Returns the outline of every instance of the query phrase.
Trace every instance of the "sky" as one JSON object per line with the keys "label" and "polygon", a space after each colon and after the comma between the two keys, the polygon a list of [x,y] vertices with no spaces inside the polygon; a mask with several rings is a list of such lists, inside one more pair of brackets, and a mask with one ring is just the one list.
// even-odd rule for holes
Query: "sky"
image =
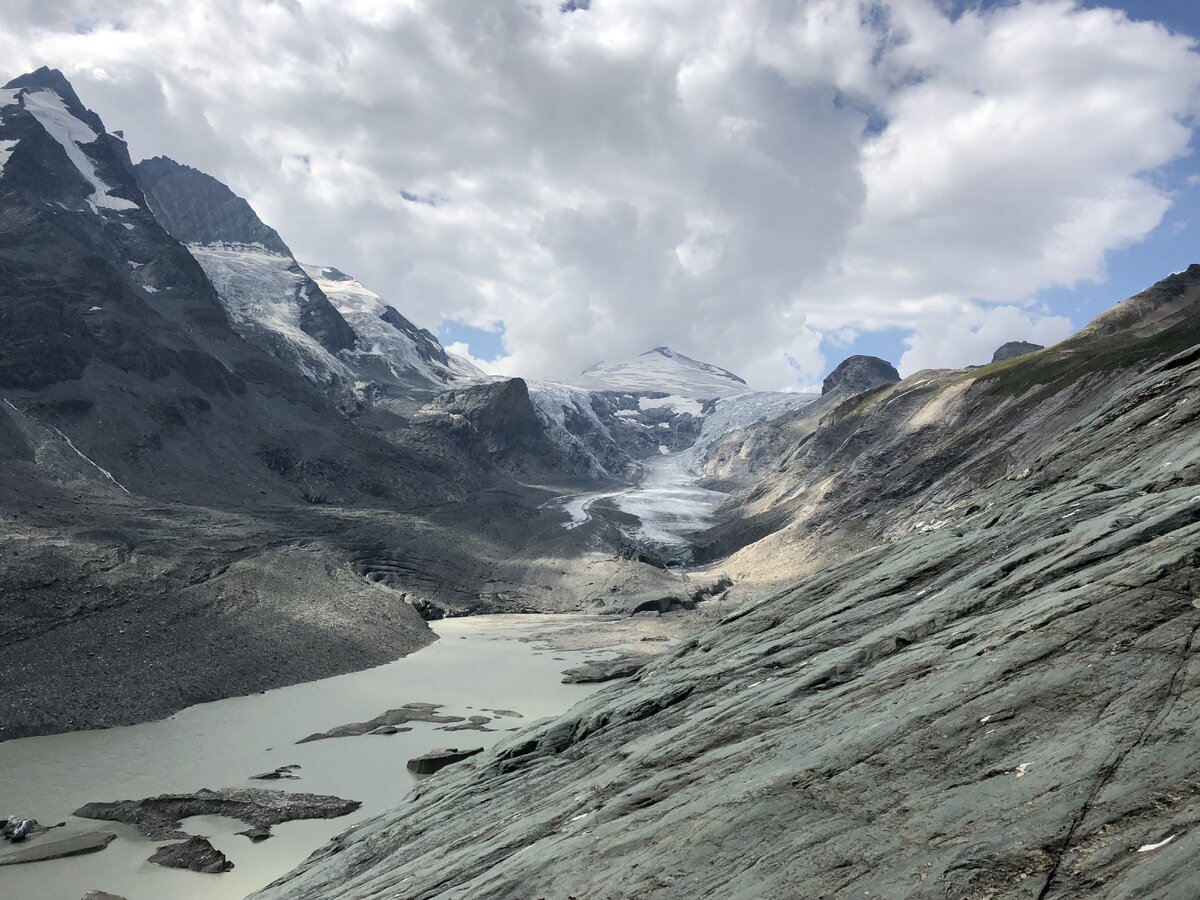
{"label": "sky", "polygon": [[45,64],[62,69],[110,130],[123,129],[135,159],[164,154],[222,179],[277,229],[302,261],[346,270],[450,346],[495,373],[564,380],[602,359],[622,358],[662,345],[730,369],[761,389],[807,389],[849,353],[880,354],[903,372],[984,362],[1006,340],[1058,341],[1116,302],[1200,258],[1200,172],[1193,146],[1200,89],[1200,12],[1192,2],[1157,0],[1110,5],[1072,0],[488,0],[209,0],[0,0],[0,52],[11,77]]}

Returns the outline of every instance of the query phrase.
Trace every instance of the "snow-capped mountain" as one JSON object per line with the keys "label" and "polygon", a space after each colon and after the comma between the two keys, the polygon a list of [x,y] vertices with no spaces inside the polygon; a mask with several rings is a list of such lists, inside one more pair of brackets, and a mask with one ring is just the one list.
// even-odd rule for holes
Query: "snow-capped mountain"
{"label": "snow-capped mountain", "polygon": [[723,368],[688,357],[666,347],[658,347],[630,359],[596,364],[568,383],[530,382],[530,396],[550,432],[562,446],[585,450],[602,470],[617,475],[635,472],[639,460],[672,453],[687,452],[687,467],[698,469],[708,448],[723,435],[781,415],[812,402],[815,395],[753,391],[742,378]]}
{"label": "snow-capped mountain", "polygon": [[660,346],[630,359],[598,363],[571,380],[571,384],[592,391],[606,391],[640,393],[657,393],[697,400],[711,400],[745,392],[750,389],[742,378],[720,367],[695,360],[664,346]]}
{"label": "snow-capped mountain", "polygon": [[[4,145],[0,184],[0,414],[9,447],[3,482],[18,493],[64,482],[101,494],[234,502],[265,497],[290,500],[356,496],[364,484],[373,495],[416,492],[424,487],[408,455],[380,438],[354,428],[321,391],[240,331],[200,264],[157,220],[137,182],[124,140],[84,106],[61,72],[43,68],[9,82],[0,92],[0,141]],[[336,342],[336,333],[311,327],[313,340]]]}
{"label": "snow-capped mountain", "polygon": [[398,379],[402,372],[414,373],[435,385],[482,378],[485,374],[467,360],[446,350],[432,333],[416,326],[379,296],[352,277],[332,267],[301,264],[302,268],[357,334],[356,347],[347,353],[363,368],[382,366]]}
{"label": "snow-capped mountain", "polygon": [[213,177],[163,156],[140,162],[135,169],[150,206],[169,232],[184,243],[211,279],[236,327],[270,347],[273,353],[314,382],[365,400],[386,387],[420,385],[437,387],[483,376],[470,362],[448,353],[431,333],[416,326],[357,281],[334,268],[299,263],[277,232],[261,221],[247,202]]}

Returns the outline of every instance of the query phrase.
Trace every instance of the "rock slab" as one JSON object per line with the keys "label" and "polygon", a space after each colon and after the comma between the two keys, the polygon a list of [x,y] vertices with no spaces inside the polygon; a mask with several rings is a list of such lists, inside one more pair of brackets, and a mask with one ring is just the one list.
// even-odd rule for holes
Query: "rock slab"
{"label": "rock slab", "polygon": [[610,660],[591,661],[563,672],[562,683],[573,684],[599,683],[631,676],[641,670],[653,657],[642,655],[637,656],[625,656]]}
{"label": "rock slab", "polygon": [[483,747],[464,750],[449,748],[434,750],[421,756],[411,759],[407,763],[407,768],[417,774],[432,774],[452,764],[463,760],[482,752]]}
{"label": "rock slab", "polygon": [[14,852],[0,855],[0,866],[13,865],[44,861],[97,852],[103,849],[117,836],[113,833],[105,832],[94,832],[46,843],[35,843]]}

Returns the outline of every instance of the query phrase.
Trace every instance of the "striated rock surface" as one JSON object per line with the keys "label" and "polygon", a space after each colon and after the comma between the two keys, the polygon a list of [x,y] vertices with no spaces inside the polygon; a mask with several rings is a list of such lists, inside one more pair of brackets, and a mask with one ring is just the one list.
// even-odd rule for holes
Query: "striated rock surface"
{"label": "striated rock surface", "polygon": [[296,871],[256,896],[261,900],[411,896],[761,897],[769,896],[1190,898],[1200,839],[1200,551],[1200,314],[1199,268],[1124,304],[1118,316],[1134,328],[1100,326],[1048,351],[972,373],[928,373],[841,405],[772,473],[762,495],[742,497],[778,520],[727,564],[778,572],[787,582],[623,682],[593,695],[559,718],[522,731],[465,767],[421,785],[402,807],[334,840]]}

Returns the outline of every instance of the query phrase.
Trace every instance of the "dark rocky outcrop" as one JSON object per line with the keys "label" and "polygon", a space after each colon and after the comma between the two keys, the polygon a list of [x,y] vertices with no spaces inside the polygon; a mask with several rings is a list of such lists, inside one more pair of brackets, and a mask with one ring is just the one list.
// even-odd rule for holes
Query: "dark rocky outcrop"
{"label": "dark rocky outcrop", "polygon": [[432,774],[452,764],[466,759],[483,752],[483,747],[463,750],[453,748],[437,749],[407,761],[407,768],[416,774]]}
{"label": "dark rocky outcrop", "polygon": [[1025,341],[1010,341],[1000,346],[994,353],[991,362],[993,363],[1000,362],[1045,349],[1045,346]]}
{"label": "dark rocky outcrop", "polygon": [[899,373],[891,363],[876,357],[865,355],[853,355],[842,361],[825,379],[822,386],[822,395],[837,391],[844,397],[853,396],[900,380]]}
{"label": "dark rocky outcrop", "polygon": [[148,859],[148,861],[167,868],[185,869],[201,873],[218,874],[231,870],[235,866],[222,852],[213,847],[205,837],[193,836],[184,841],[164,846],[155,851]]}
{"label": "dark rocky outcrop", "polygon": [[448,732],[467,731],[474,731],[487,732],[495,730],[486,726],[492,721],[490,717],[477,715],[471,715],[467,721],[456,724],[440,726],[436,730]]}
{"label": "dark rocky outcrop", "polygon": [[197,815],[217,815],[237,819],[249,825],[268,828],[279,823],[303,819],[326,819],[344,816],[358,809],[362,803],[326,795],[247,789],[228,788],[214,791],[205,789],[188,794],[167,794],[145,799],[89,803],[74,812],[77,817],[119,822],[135,826],[141,834],[154,840],[185,839],[189,836],[181,830],[181,819]]}
{"label": "dark rocky outcrop", "polygon": [[366,722],[350,723],[321,732],[308,735],[295,743],[300,744],[326,739],[362,735],[370,733],[390,734],[396,732],[381,730],[404,725],[410,722],[419,722],[445,724],[463,722],[464,718],[460,716],[440,714],[436,711],[442,708],[440,704],[420,703],[410,703],[398,708],[387,711]]}
{"label": "dark rocky outcrop", "polygon": [[295,772],[302,767],[297,764],[289,764],[277,768],[272,771],[250,776],[251,780],[297,780],[301,777]]}
{"label": "dark rocky outcrop", "polygon": [[589,476],[593,470],[592,463],[581,453],[567,451],[552,442],[541,419],[535,413],[525,380],[518,378],[465,386],[445,391],[435,396],[420,412],[415,420],[421,425],[435,430],[452,441],[472,464],[486,468],[497,467],[515,476],[564,480]]}

